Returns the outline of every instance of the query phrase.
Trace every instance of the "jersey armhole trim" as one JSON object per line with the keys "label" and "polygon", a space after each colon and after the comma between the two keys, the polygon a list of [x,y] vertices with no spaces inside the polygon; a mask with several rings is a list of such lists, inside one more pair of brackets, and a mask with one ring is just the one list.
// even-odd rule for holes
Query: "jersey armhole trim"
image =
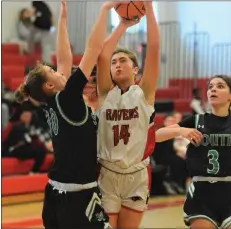
{"label": "jersey armhole trim", "polygon": [[69,119],[64,113],[59,103],[59,93],[61,92],[59,92],[57,93],[55,98],[58,109],[63,119],[71,125],[76,126],[81,126],[86,123],[87,120],[89,115],[88,108],[86,104],[85,103],[86,113],[85,117],[82,121],[78,122],[75,122]]}
{"label": "jersey armhole trim", "polygon": [[195,129],[197,129],[199,121],[199,114],[196,114],[195,117]]}
{"label": "jersey armhole trim", "polygon": [[139,85],[134,85],[138,87],[139,87],[142,92],[142,97],[144,101],[145,104],[152,113],[155,112],[155,101],[153,105],[149,104],[146,98],[143,90]]}

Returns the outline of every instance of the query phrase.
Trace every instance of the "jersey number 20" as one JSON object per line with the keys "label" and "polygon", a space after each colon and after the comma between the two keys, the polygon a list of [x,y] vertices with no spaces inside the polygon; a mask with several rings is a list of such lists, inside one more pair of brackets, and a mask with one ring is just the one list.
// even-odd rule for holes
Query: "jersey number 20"
{"label": "jersey number 20", "polygon": [[207,168],[207,173],[212,174],[217,174],[219,172],[220,166],[218,161],[219,157],[219,155],[218,151],[214,150],[209,150],[208,153],[209,163],[210,164],[212,165],[212,169]]}
{"label": "jersey number 20", "polygon": [[115,125],[112,127],[114,134],[114,146],[117,146],[120,140],[123,139],[125,145],[127,145],[127,144],[129,140],[130,135],[129,130],[129,125],[124,125],[118,126],[120,125]]}

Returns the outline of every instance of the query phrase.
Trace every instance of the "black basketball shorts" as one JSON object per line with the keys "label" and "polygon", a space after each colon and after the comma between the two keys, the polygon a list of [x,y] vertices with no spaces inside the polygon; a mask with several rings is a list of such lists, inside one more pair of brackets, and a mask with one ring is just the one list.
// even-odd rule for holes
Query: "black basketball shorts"
{"label": "black basketball shorts", "polygon": [[226,228],[231,225],[231,182],[217,182],[213,183],[207,182],[192,182],[189,187],[186,199],[184,206],[184,220],[186,225],[189,226],[191,220],[201,218],[206,219],[213,223],[216,227]]}
{"label": "black basketball shorts", "polygon": [[93,188],[80,191],[72,192],[67,192],[55,189],[54,189],[52,185],[48,183],[45,189],[45,195],[42,215],[44,227],[47,229],[54,228],[63,228],[68,229],[72,228],[91,229],[99,229],[110,228],[109,223],[109,218],[105,213],[101,205],[101,194],[98,187]]}

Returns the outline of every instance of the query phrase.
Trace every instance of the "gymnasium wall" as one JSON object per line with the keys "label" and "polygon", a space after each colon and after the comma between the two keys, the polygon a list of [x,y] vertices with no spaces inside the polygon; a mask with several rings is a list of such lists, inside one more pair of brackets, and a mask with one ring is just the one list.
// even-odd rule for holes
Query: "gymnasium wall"
{"label": "gymnasium wall", "polygon": [[199,1],[191,2],[182,1],[177,3],[177,19],[180,23],[181,27],[181,41],[185,49],[188,49],[188,55],[186,59],[187,63],[189,61],[193,62],[193,57],[195,54],[195,63],[192,64],[196,67],[192,68],[187,71],[181,71],[185,75],[193,77],[196,75],[200,77],[206,77],[217,74],[226,74],[231,75],[231,32],[230,28],[231,14],[231,2],[225,1],[216,1],[201,2]]}
{"label": "gymnasium wall", "polygon": [[[73,42],[78,39],[75,39],[75,34],[77,34],[79,39],[79,43],[83,43],[86,38],[85,34],[89,34],[89,31],[96,17],[97,17],[100,4],[99,2],[75,1],[67,2],[69,21],[68,25],[70,30],[71,38]],[[16,29],[16,23],[20,9],[31,6],[29,1],[2,1],[2,42],[6,42],[17,36]],[[158,16],[161,21],[176,20],[176,3],[172,2],[158,2]],[[57,23],[58,16],[59,12],[59,1],[47,1],[47,3],[51,8],[55,19],[55,23]],[[78,31],[78,34],[75,32]]]}
{"label": "gymnasium wall", "polygon": [[207,31],[210,35],[211,43],[226,42],[231,42],[231,32],[230,28],[231,14],[231,2],[227,1],[198,2],[200,1],[190,2],[183,1],[181,2],[177,2],[177,19],[181,22],[182,30],[182,34],[192,31],[194,26],[194,22],[197,22],[198,30],[203,31]]}
{"label": "gymnasium wall", "polygon": [[97,2],[79,1],[69,1],[68,3],[67,1],[68,13],[68,29],[70,40],[75,52],[78,53],[83,53],[85,48],[85,44],[88,36],[95,21],[98,15],[101,4],[101,3]]}
{"label": "gymnasium wall", "polygon": [[[160,23],[161,47],[160,60],[160,74],[159,87],[165,87],[169,78],[186,77],[207,77],[219,73],[231,75],[231,32],[229,24],[231,20],[231,2],[189,2],[183,1],[179,2],[157,1],[158,20]],[[76,53],[80,53],[84,52],[86,40],[93,24],[98,14],[100,2],[76,1],[67,1],[68,13],[68,24],[70,39]],[[18,12],[21,8],[29,6],[29,2],[7,1],[2,1],[2,41],[5,42],[16,38],[15,22],[17,22]],[[121,39],[121,44],[138,52],[140,43],[146,43],[146,38],[145,34],[130,34],[125,38]],[[56,24],[59,12],[59,1],[47,1],[51,8],[55,19]],[[141,53],[137,53],[142,63]],[[107,29],[110,30],[110,24]],[[195,28],[197,34],[195,37]]]}
{"label": "gymnasium wall", "polygon": [[[182,35],[193,30],[194,28],[194,22],[196,22],[199,30],[206,31],[210,34],[212,43],[219,42],[231,42],[231,30],[229,29],[231,18],[231,2],[164,2],[160,1],[158,4],[158,19],[160,22],[171,21],[178,21],[181,23],[182,31]],[[69,19],[70,28],[73,29],[79,27],[88,27],[77,34],[81,37],[85,37],[84,33],[88,34],[93,22],[98,14],[98,11],[100,4],[99,2],[79,2],[70,1],[67,3],[69,12]],[[15,23],[17,20],[19,10],[24,7],[28,7],[30,5],[29,1],[2,1],[2,41],[4,42],[16,36]],[[47,1],[47,3],[51,8],[55,18],[55,23],[57,21],[59,10],[59,1]]]}
{"label": "gymnasium wall", "polygon": [[[11,41],[17,38],[16,23],[18,19],[18,16],[19,12],[22,8],[26,8],[31,6],[31,3],[28,1],[3,1],[1,2],[2,6],[1,8],[2,30],[2,43],[5,42]],[[59,1],[46,1],[47,5],[48,4],[52,11],[54,18],[54,22],[57,23],[57,21],[59,10],[59,5],[60,7]]]}

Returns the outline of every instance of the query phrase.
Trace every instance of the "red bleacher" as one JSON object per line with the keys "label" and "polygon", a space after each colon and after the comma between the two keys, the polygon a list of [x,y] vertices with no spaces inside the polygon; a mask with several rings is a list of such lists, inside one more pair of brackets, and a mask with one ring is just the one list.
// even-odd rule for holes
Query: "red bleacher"
{"label": "red bleacher", "polygon": [[12,78],[11,81],[11,83],[9,87],[10,90],[15,91],[24,81],[24,79],[20,78]]}
{"label": "red bleacher", "polygon": [[5,54],[3,52],[2,57],[2,66],[24,66],[22,67],[26,66],[26,57],[24,55],[14,54],[7,54],[9,53]]}
{"label": "red bleacher", "polygon": [[3,77],[8,78],[24,78],[24,66],[4,66],[3,64],[2,69],[2,73]]}
{"label": "red bleacher", "polygon": [[17,54],[19,53],[20,49],[18,44],[12,44],[8,43],[10,44],[2,44],[1,51],[2,49],[2,53],[6,53]]}
{"label": "red bleacher", "polygon": [[46,174],[37,174],[32,176],[28,175],[17,175],[13,176],[5,177],[2,178],[2,196],[6,196],[18,194],[23,194],[27,193],[40,192],[44,191],[45,186],[46,186],[48,179]]}
{"label": "red bleacher", "polygon": [[[41,174],[27,175],[31,170],[31,169],[34,163],[32,159],[20,161],[20,160],[13,158],[2,158],[2,195],[4,196],[9,195],[20,194],[43,191],[48,179],[46,173]],[[54,157],[52,154],[48,154],[46,157],[44,162],[40,170],[41,172],[46,171],[49,169],[53,162]]]}
{"label": "red bleacher", "polygon": [[176,99],[180,98],[180,88],[178,87],[173,87],[169,88],[162,88],[157,90],[156,93],[156,100],[159,99],[163,100],[166,99]]}
{"label": "red bleacher", "polygon": [[20,48],[18,44],[2,44],[2,80],[6,87],[14,91],[23,81],[25,75],[24,70],[26,66],[33,66],[37,63],[36,62],[41,60],[41,48],[38,46],[35,47],[35,49],[34,53],[30,54],[20,54]]}
{"label": "red bleacher", "polygon": [[[21,160],[14,158],[2,158],[2,176],[17,174],[28,174],[31,170],[34,163],[34,160],[32,159],[25,160]],[[47,154],[44,161],[43,165],[42,165],[40,170],[41,172],[46,171],[50,168],[53,162],[54,157],[53,154]]]}
{"label": "red bleacher", "polygon": [[3,64],[2,69],[2,81],[4,82],[5,86],[9,88],[9,89],[14,91],[23,81],[24,79],[24,67],[23,65],[13,66],[4,66]]}
{"label": "red bleacher", "polygon": [[176,87],[180,88],[179,89],[179,98],[181,98],[188,99],[192,97],[192,91],[195,86],[200,89],[201,93],[201,96],[202,100],[206,100],[207,96],[206,97],[207,87],[208,78],[199,78],[194,81],[194,79],[188,78],[177,78],[175,79],[170,79],[169,82],[169,88]]}

